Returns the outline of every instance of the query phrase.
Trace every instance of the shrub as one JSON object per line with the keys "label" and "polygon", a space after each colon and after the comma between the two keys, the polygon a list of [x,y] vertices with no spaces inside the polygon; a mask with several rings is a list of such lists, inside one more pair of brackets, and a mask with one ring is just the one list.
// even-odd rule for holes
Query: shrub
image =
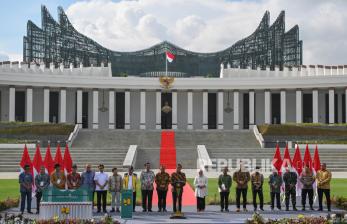
{"label": "shrub", "polygon": [[3,201],[0,201],[0,211],[3,211],[13,207],[17,207],[19,203],[19,199],[11,199],[9,198]]}

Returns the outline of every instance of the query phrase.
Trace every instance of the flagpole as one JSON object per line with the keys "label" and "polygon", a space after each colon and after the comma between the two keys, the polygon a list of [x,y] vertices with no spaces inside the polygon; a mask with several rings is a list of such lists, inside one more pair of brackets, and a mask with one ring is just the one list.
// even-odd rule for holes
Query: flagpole
{"label": "flagpole", "polygon": [[167,58],[167,54],[165,51],[165,55],[166,67],[166,74],[165,72],[167,78],[168,73],[167,75],[168,71],[168,67],[167,60],[168,62]]}

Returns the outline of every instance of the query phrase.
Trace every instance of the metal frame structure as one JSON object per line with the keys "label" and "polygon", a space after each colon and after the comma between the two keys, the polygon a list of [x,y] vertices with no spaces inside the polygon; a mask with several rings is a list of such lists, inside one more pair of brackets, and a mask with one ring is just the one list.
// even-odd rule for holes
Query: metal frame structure
{"label": "metal frame structure", "polygon": [[111,62],[113,76],[146,76],[154,72],[158,73],[165,71],[165,51],[170,51],[177,56],[175,61],[169,65],[169,71],[181,77],[200,76],[218,77],[221,64],[244,68],[250,67],[254,69],[258,67],[264,69],[268,66],[273,69],[277,66],[282,70],[284,66],[298,66],[302,64],[302,42],[299,38],[299,27],[296,25],[287,32],[285,32],[285,13],[283,10],[274,23],[270,27],[270,13],[266,11],[258,27],[253,34],[237,42],[230,47],[224,50],[212,53],[201,53],[189,51],[165,41],[146,49],[132,52],[125,52],[113,51],[103,47],[89,38],[75,30],[62,8],[58,7],[58,13],[59,23],[56,22],[50,14],[44,5],[41,9],[42,19],[42,28],[40,28],[30,21],[28,21],[27,28],[27,36],[24,37],[23,50],[23,60],[29,63],[33,62],[39,64],[44,63],[47,67],[52,64],[56,67],[63,63],[64,67],[69,67],[71,63],[75,68],[81,64],[85,66],[99,66],[103,63]]}

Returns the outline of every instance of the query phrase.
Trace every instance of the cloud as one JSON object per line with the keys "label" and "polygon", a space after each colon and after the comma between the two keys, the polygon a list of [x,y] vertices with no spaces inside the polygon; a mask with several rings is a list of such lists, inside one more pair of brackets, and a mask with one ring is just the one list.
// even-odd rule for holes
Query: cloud
{"label": "cloud", "polygon": [[208,0],[139,0],[135,1],[123,0],[116,2],[109,0],[83,0],[70,5],[66,11],[71,21],[77,30],[95,40],[105,47],[117,51],[132,51],[147,48],[161,41],[166,40],[186,49],[199,52],[210,52],[222,50],[229,47],[237,41],[251,34],[257,27],[265,11],[269,10],[271,14],[271,24],[282,10],[286,10],[286,31],[298,23],[300,30],[300,37],[303,41],[304,57],[304,64],[345,64],[345,52],[347,52],[347,13],[347,1],[301,0],[263,0],[255,1],[251,0],[239,1],[216,0],[212,1]]}
{"label": "cloud", "polygon": [[13,53],[6,52],[2,51],[0,51],[0,61],[22,61],[22,57],[23,57],[21,54]]}
{"label": "cloud", "polygon": [[0,52],[0,61],[8,61],[9,60],[9,56],[7,54]]}

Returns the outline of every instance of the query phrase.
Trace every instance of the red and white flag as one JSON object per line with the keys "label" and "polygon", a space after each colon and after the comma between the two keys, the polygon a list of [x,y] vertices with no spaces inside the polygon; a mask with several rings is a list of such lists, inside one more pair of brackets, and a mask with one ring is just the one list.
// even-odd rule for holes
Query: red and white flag
{"label": "red and white flag", "polygon": [[24,172],[24,167],[25,165],[29,165],[31,170],[31,174],[33,174],[33,168],[29,153],[27,147],[27,145],[25,144],[23,152],[21,161],[20,162],[20,173]]}
{"label": "red and white flag", "polygon": [[46,169],[46,174],[47,172],[49,176],[54,170],[54,160],[53,160],[50,148],[50,144],[48,144],[46,151],[44,162],[44,165]]}
{"label": "red and white flag", "polygon": [[[293,167],[296,173],[297,173],[298,179],[299,180],[299,178],[302,172],[303,168],[303,163],[301,154],[298,143],[297,145],[296,143],[296,147],[293,159]],[[299,181],[297,181],[296,188],[296,196],[301,196],[301,192],[302,186],[301,182]]]}
{"label": "red and white flag", "polygon": [[[320,156],[319,155],[318,147],[317,144],[314,152],[314,154],[312,164],[312,168],[314,176],[316,176],[316,174],[321,168]],[[314,201],[316,201],[317,197],[317,185],[316,180],[313,185],[314,191],[315,189],[315,194]]]}
{"label": "red and white flag", "polygon": [[67,142],[66,144],[64,154],[64,168],[65,174],[69,174],[72,170],[72,164],[73,166],[72,162],[73,164],[71,157],[68,146]]}
{"label": "red and white flag", "polygon": [[166,51],[166,57],[167,61],[171,63],[171,61],[172,63],[175,58],[175,55],[168,51]]}
{"label": "red and white flag", "polygon": [[40,145],[38,144],[37,143],[36,148],[35,154],[33,160],[34,177],[38,174],[40,173],[41,166],[44,165],[41,154],[40,149]]}
{"label": "red and white flag", "polygon": [[61,171],[64,172],[64,163],[61,152],[60,145],[59,143],[58,143],[55,156],[54,162],[55,164],[59,164],[60,166]]}
{"label": "red and white flag", "polygon": [[285,172],[286,168],[291,168],[292,166],[292,162],[289,152],[288,145],[286,145],[282,162],[281,169],[282,172]]}
{"label": "red and white flag", "polygon": [[[288,145],[287,144],[285,149],[283,158],[281,167],[281,171],[282,175],[286,172],[286,169],[291,169],[292,165],[292,161],[289,153]],[[281,194],[283,198],[284,199],[285,185],[285,184],[283,181],[281,188]]]}
{"label": "red and white flag", "polygon": [[279,146],[277,143],[275,153],[273,158],[272,163],[273,168],[277,170],[278,174],[281,174],[282,159]]}
{"label": "red and white flag", "polygon": [[310,153],[308,144],[307,143],[304,155],[303,167],[304,167],[308,166],[312,171],[312,160],[311,155]]}

